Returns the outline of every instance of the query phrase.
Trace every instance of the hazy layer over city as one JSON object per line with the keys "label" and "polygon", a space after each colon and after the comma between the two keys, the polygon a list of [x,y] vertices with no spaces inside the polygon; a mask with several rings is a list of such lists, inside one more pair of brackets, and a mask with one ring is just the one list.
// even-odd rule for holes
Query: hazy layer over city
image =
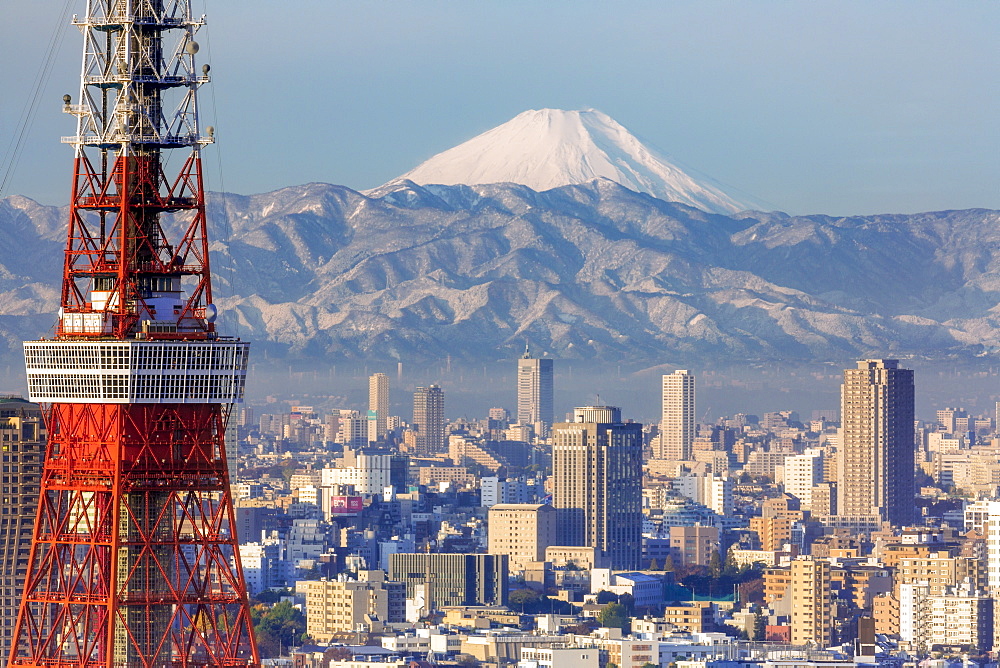
{"label": "hazy layer over city", "polygon": [[[404,364],[401,378],[395,365],[351,363],[280,366],[251,362],[246,403],[263,408],[272,402],[277,413],[294,404],[312,405],[319,409],[341,408],[367,411],[369,374],[383,372],[390,376],[391,413],[409,419],[412,415],[414,387],[438,384],[445,389],[445,418],[484,417],[491,407],[515,408],[515,360],[470,368],[452,364],[449,373],[447,361],[424,369]],[[839,411],[842,370],[855,364],[845,359],[842,365],[828,364],[806,367],[763,365],[717,369],[690,369],[697,377],[697,418],[707,423],[739,412],[758,415],[777,410],[795,410],[807,421],[813,411]],[[604,366],[569,360],[555,360],[555,413],[557,421],[576,406],[600,403],[623,407],[623,417],[648,424],[660,420],[660,376],[673,368],[630,369],[619,365]],[[934,411],[947,406],[961,406],[976,414],[993,414],[1000,395],[1000,366],[912,364],[903,359],[901,366],[915,369],[917,419],[935,420]],[[0,368],[0,394],[23,394],[23,372],[15,367]]]}

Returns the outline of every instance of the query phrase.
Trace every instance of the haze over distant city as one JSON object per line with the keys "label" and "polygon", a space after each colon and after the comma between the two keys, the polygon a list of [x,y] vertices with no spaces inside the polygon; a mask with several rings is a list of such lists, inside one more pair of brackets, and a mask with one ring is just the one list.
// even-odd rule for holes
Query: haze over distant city
{"label": "haze over distant city", "polygon": [[[204,60],[213,64],[214,83],[203,101],[204,123],[217,126],[220,144],[207,151],[209,188],[251,194],[316,180],[369,189],[409,170],[424,160],[530,108],[600,109],[694,175],[710,175],[736,194],[745,194],[789,213],[868,214],[1000,206],[1000,139],[994,125],[1000,107],[993,30],[1000,19],[1000,4],[989,2],[950,4],[919,2],[727,3],[631,2],[609,11],[604,3],[479,2],[363,3],[305,1],[280,11],[260,1],[195,4],[211,21],[201,38]],[[0,44],[0,58],[19,67],[5,68],[0,106],[0,150],[6,167],[19,123],[46,54],[46,36],[57,35],[59,46],[14,170],[1,195],[22,194],[48,204],[65,204],[69,189],[68,149],[57,138],[72,133],[72,119],[61,114],[60,96],[77,93],[79,41],[68,21],[79,8],[69,2],[62,17],[39,3],[19,3],[5,10],[8,30]]]}

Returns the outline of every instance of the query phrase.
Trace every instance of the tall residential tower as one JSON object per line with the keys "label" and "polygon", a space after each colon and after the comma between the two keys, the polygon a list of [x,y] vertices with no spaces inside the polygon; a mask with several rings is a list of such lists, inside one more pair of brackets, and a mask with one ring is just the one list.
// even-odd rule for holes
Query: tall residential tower
{"label": "tall residential tower", "polygon": [[39,489],[46,438],[41,410],[38,405],[30,403],[19,397],[0,397],[0,441],[2,445],[2,492],[0,512],[0,650],[4,666],[9,653],[14,624],[17,617],[28,565],[31,540],[38,504]]}
{"label": "tall residential tower", "polygon": [[369,403],[368,418],[369,422],[368,437],[369,442],[376,442],[385,438],[387,431],[387,420],[389,412],[389,376],[384,373],[377,373],[369,376]]}
{"label": "tall residential tower", "polygon": [[693,445],[697,428],[695,408],[695,376],[686,370],[676,370],[673,374],[662,375],[662,414],[660,426],[659,449],[655,453],[656,458],[674,460],[690,460],[693,455]]}
{"label": "tall residential tower", "polygon": [[435,384],[428,387],[418,387],[414,393],[413,416],[412,425],[416,433],[416,453],[422,455],[441,454],[446,452],[448,447],[444,416],[444,393],[442,388]]}
{"label": "tall residential tower", "polygon": [[914,388],[913,371],[898,367],[898,360],[884,359],[859,360],[857,368],[844,370],[841,410],[842,421],[838,468],[838,515],[877,517],[898,526],[912,523],[914,516],[915,483],[914,464]]}

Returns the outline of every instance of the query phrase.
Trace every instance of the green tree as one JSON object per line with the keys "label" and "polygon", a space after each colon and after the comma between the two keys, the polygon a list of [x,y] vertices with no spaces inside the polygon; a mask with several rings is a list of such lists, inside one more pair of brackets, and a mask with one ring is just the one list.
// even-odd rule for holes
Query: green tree
{"label": "green tree", "polygon": [[667,572],[671,572],[675,570],[675,566],[674,561],[672,555],[668,554],[664,561],[663,567],[663,571]]}
{"label": "green tree", "polygon": [[727,552],[723,568],[723,574],[729,577],[736,577],[744,570],[737,564],[734,553],[735,547],[731,545]]}
{"label": "green tree", "polygon": [[758,608],[755,614],[752,637],[752,641],[765,641],[767,620],[760,608]]}
{"label": "green tree", "polygon": [[628,616],[625,606],[619,603],[608,603],[601,611],[597,617],[598,622],[604,627],[611,628],[620,628],[624,632],[630,631],[631,620]]}
{"label": "green tree", "polygon": [[537,592],[529,588],[522,588],[511,592],[508,596],[508,604],[511,609],[523,612],[530,612],[541,597]]}
{"label": "green tree", "polygon": [[276,658],[296,644],[306,629],[305,617],[302,612],[287,601],[280,601],[268,609],[262,605],[254,606],[250,612],[255,625],[255,633],[262,658]]}
{"label": "green tree", "polygon": [[709,578],[716,579],[720,577],[722,573],[722,559],[718,550],[714,550],[710,556],[709,567]]}
{"label": "green tree", "polygon": [[656,559],[654,559],[650,561],[649,570],[653,571],[657,571],[660,570],[658,562]]}
{"label": "green tree", "polygon": [[606,590],[602,590],[597,593],[596,599],[596,603],[600,605],[611,603],[618,603],[619,599],[618,595],[612,592]]}
{"label": "green tree", "polygon": [[291,591],[289,589],[285,589],[277,591],[269,589],[261,592],[255,596],[251,598],[251,603],[254,604],[258,603],[271,604],[277,603],[282,597],[291,595]]}

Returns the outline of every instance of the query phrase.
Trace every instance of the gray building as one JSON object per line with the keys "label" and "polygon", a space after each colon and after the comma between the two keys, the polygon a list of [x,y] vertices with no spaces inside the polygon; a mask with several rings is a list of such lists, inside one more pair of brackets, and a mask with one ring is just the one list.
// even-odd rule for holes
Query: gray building
{"label": "gray building", "polygon": [[476,605],[504,605],[508,594],[508,556],[487,554],[396,553],[389,556],[389,576],[391,580],[406,583],[407,598],[414,598],[418,586],[429,583],[432,607]]}
{"label": "gray building", "polygon": [[416,450],[419,455],[439,454],[446,453],[448,449],[445,426],[444,411],[444,393],[441,387],[433,384],[428,387],[418,387],[414,393],[413,416],[412,425],[416,433]]}
{"label": "gray building", "polygon": [[531,425],[542,423],[545,430],[551,427],[553,420],[553,404],[554,384],[553,359],[533,359],[526,347],[524,356],[518,360],[517,373],[517,423]]}
{"label": "gray building", "polygon": [[27,568],[37,507],[45,445],[45,427],[39,407],[19,397],[1,397],[0,402],[0,443],[2,447],[2,491],[0,511],[0,658],[0,665],[6,665],[15,622],[17,617]]}
{"label": "gray building", "polygon": [[[554,485],[553,504],[558,514],[557,540],[559,545],[593,547],[600,550],[610,561],[614,569],[635,570],[641,568],[642,492],[642,424],[621,422],[619,409],[612,407],[586,407],[576,409],[577,422],[556,424],[553,428],[552,456]],[[607,422],[584,421],[589,416],[602,416],[615,420]]]}

